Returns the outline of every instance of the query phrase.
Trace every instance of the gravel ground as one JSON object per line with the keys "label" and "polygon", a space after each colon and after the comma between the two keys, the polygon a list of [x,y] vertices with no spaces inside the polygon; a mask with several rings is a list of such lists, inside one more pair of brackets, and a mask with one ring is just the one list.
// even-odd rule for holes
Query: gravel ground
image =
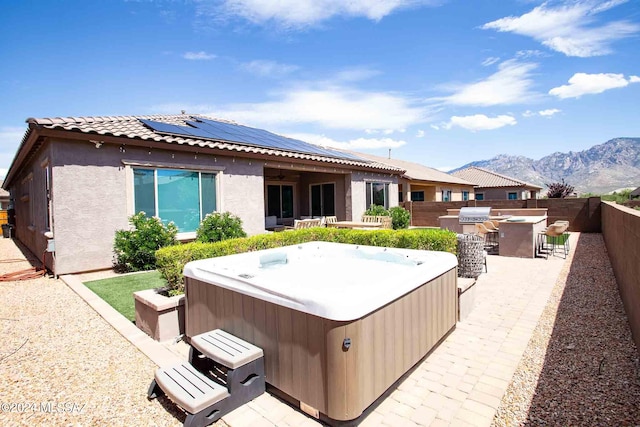
{"label": "gravel ground", "polygon": [[493,426],[554,426],[558,425],[585,426],[640,426],[640,366],[639,355],[633,340],[601,234],[583,234],[564,267],[550,298],[494,419]]}
{"label": "gravel ground", "polygon": [[[68,287],[61,281],[46,277],[18,282],[0,282],[0,426],[32,425],[171,426],[180,426],[184,419],[184,415],[165,399],[150,401],[146,400],[146,393],[156,366],[118,333]],[[24,256],[9,239],[0,239],[0,261]],[[0,274],[28,268],[29,262],[0,262]]]}

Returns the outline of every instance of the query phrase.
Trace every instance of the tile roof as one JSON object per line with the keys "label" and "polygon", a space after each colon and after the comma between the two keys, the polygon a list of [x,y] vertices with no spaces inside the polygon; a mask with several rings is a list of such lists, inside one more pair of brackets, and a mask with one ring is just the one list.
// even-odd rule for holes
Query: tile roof
{"label": "tile roof", "polygon": [[101,135],[193,146],[239,152],[267,155],[351,166],[369,168],[387,171],[398,174],[404,170],[382,163],[372,162],[365,159],[361,161],[350,159],[326,156],[280,149],[269,148],[229,141],[193,138],[157,133],[143,124],[139,119],[144,119],[177,125],[186,126],[186,122],[195,118],[203,118],[228,123],[235,123],[202,115],[181,114],[175,115],[119,116],[37,118],[26,119],[28,124],[43,128],[85,133],[89,135]]}
{"label": "tile roof", "polygon": [[533,189],[542,189],[542,187],[532,184],[510,177],[491,171],[481,168],[472,166],[452,173],[453,175],[471,182],[475,183],[477,187],[483,188],[500,187],[525,187]]}
{"label": "tile roof", "polygon": [[405,170],[403,177],[412,180],[427,181],[443,183],[465,185],[470,186],[474,186],[475,184],[460,177],[455,176],[438,170],[421,164],[403,160],[385,158],[369,154],[357,152],[351,152],[355,155],[378,163],[383,163]]}

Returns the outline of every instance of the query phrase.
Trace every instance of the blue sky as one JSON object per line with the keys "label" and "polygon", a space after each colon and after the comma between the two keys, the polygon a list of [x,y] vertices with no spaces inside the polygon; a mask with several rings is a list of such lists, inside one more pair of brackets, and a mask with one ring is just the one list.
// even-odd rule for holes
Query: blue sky
{"label": "blue sky", "polygon": [[569,0],[562,1],[500,0],[158,0],[44,1],[5,1],[0,18],[0,177],[7,171],[26,127],[26,117],[141,115],[161,113],[205,113],[311,142],[348,148],[385,156],[390,148],[393,156],[445,170],[500,154],[523,155],[536,159],[557,151],[579,151],[619,136],[640,136],[640,0]]}

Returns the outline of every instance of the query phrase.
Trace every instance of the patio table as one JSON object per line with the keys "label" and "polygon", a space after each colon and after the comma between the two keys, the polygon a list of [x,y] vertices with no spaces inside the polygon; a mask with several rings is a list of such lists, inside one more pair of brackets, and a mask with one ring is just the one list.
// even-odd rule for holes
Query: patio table
{"label": "patio table", "polygon": [[381,228],[383,223],[379,222],[373,222],[351,221],[338,221],[333,223],[327,223],[327,227],[344,228]]}

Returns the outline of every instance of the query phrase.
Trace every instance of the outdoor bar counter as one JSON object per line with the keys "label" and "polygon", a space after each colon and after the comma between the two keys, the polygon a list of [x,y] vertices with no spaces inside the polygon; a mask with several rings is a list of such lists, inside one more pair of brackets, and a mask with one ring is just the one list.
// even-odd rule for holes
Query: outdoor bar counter
{"label": "outdoor bar counter", "polygon": [[543,232],[547,225],[547,215],[542,216],[519,216],[510,218],[499,222],[499,256],[505,256],[527,258],[535,258],[536,254],[537,240],[539,232]]}

